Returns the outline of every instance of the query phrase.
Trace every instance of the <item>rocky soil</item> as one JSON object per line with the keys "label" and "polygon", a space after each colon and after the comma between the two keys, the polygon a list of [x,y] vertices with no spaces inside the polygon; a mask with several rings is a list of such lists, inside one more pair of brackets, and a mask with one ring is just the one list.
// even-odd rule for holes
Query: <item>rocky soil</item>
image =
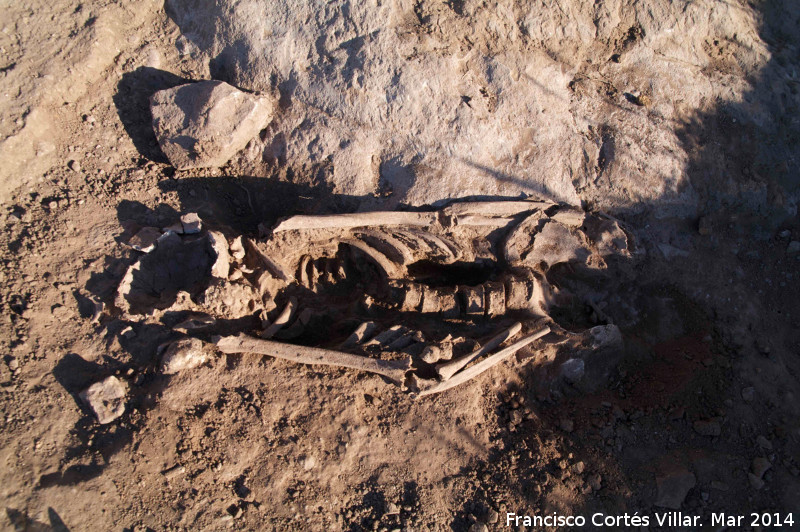
{"label": "rocky soil", "polygon": [[[792,512],[800,522],[800,383],[800,224],[796,213],[800,179],[798,46],[800,9],[790,1],[704,1],[378,2],[319,6],[301,1],[36,1],[1,4],[0,61],[0,200],[2,204],[0,291],[0,463],[1,525],[8,530],[174,530],[193,529],[468,530],[503,529],[505,512],[618,515],[679,509],[708,523],[711,513]],[[609,379],[555,377],[535,354],[514,359],[460,388],[419,401],[377,376],[208,349],[163,366],[158,347],[175,336],[166,326],[126,321],[115,304],[115,292],[128,267],[141,255],[131,240],[141,227],[168,227],[190,212],[226,237],[257,236],[284,216],[418,207],[454,198],[516,197],[531,195],[611,213],[625,222],[645,252],[641,262],[598,290],[594,307],[559,319],[581,329],[611,320],[622,330],[624,349],[596,362]],[[277,103],[272,120],[222,167],[176,170],[158,144],[149,104],[155,92],[199,80],[219,80]]]}

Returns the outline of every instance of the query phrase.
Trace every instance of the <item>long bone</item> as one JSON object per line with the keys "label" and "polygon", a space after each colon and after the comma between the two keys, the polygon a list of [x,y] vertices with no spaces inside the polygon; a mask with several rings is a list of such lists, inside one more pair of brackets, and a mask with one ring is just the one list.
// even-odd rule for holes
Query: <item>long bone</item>
{"label": "long bone", "polygon": [[381,375],[400,385],[404,383],[406,374],[411,368],[411,358],[407,357],[401,360],[386,361],[332,350],[289,344],[254,338],[241,334],[237,336],[229,336],[216,339],[215,343],[218,349],[224,353],[230,354],[245,353],[254,353],[282,359],[297,363],[315,365],[324,365],[345,367]]}
{"label": "long bone", "polygon": [[459,217],[471,215],[489,216],[512,217],[523,212],[544,209],[553,205],[553,203],[533,200],[523,200],[521,201],[496,201],[474,202],[460,202],[454,203],[443,208],[442,211],[445,215],[452,216],[454,215]]}
{"label": "long bone", "polygon": [[448,380],[441,382],[421,391],[418,395],[420,397],[442,392],[448,390],[472,379],[508,358],[522,348],[526,346],[535,340],[549,333],[551,328],[544,326],[533,333],[490,356],[482,361],[460,372]]}
{"label": "long bone", "polygon": [[335,215],[297,215],[284,220],[273,229],[273,233],[291,230],[336,229],[343,229],[373,226],[397,226],[401,225],[410,226],[428,227],[437,222],[438,212],[405,212],[377,211],[370,212]]}
{"label": "long bone", "polygon": [[439,364],[435,368],[441,380],[446,381],[472,361],[489,352],[497,347],[505,341],[519,333],[522,327],[522,323],[516,322],[509,328],[492,338],[483,346],[469,354],[454,360]]}

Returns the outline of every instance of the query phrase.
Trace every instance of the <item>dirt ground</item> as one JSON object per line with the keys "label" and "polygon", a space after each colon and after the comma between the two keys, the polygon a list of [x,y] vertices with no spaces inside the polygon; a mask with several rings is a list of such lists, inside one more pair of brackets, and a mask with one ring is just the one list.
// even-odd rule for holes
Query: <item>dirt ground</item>
{"label": "dirt ground", "polygon": [[[679,133],[693,156],[684,169],[704,201],[696,216],[657,217],[649,208],[611,210],[628,225],[647,255],[631,269],[620,270],[607,311],[624,333],[625,347],[602,384],[578,387],[556,381],[532,351],[457,389],[425,400],[411,398],[377,376],[314,366],[300,366],[256,355],[223,355],[190,372],[167,377],[158,371],[157,346],[175,336],[169,328],[121,320],[112,305],[118,284],[138,253],[125,246],[133,226],[173,224],[181,213],[198,212],[208,226],[253,237],[286,215],[346,212],[380,204],[380,194],[366,200],[336,193],[319,178],[319,167],[291,168],[267,161],[265,174],[253,176],[247,154],[216,170],[175,171],[160,152],[149,124],[148,98],[155,90],[210,76],[207,65],[191,52],[159,2],[49,1],[1,2],[2,166],[0,317],[0,496],[5,510],[0,523],[6,530],[483,530],[505,530],[507,512],[528,515],[656,515],[660,480],[688,471],[696,479],[679,508],[710,526],[713,512],[747,516],[738,530],[750,530],[751,512],[792,516],[800,528],[800,252],[790,243],[800,241],[798,216],[750,207],[747,195],[765,193],[771,203],[781,203],[788,185],[797,187],[797,80],[783,98],[786,121],[769,126],[773,136],[747,140],[730,111],[702,112]],[[125,415],[102,426],[77,394],[108,375],[116,375],[129,386]],[[762,143],[769,163],[786,160],[778,182],[762,176],[756,191],[750,189],[752,142]],[[798,67],[796,35],[793,41],[769,42],[780,72]],[[715,178],[742,176],[738,202],[716,201]],[[748,82],[763,101],[770,101],[770,85],[732,71],[733,84]],[[597,189],[586,191],[585,207],[597,206]],[[752,473],[760,457],[770,465],[763,475]],[[105,311],[95,319],[95,302],[104,302]],[[677,529],[658,525],[651,516],[650,530]],[[754,11],[765,3],[741,4]]]}

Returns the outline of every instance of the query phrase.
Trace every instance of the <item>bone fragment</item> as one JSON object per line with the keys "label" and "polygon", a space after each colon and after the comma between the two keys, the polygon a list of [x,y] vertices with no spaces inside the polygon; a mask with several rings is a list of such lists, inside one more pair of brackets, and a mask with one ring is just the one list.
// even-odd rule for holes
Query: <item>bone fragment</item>
{"label": "bone fragment", "polygon": [[281,313],[271,325],[261,332],[260,336],[265,339],[271,338],[273,336],[290,321],[292,315],[297,304],[296,298],[292,297],[289,300]]}
{"label": "bone fragment", "polygon": [[345,367],[381,375],[400,385],[404,382],[406,373],[411,367],[411,357],[398,360],[386,361],[332,350],[287,344],[240,335],[220,338],[215,340],[218,349],[224,353],[232,354],[237,353],[255,353],[303,364]]}
{"label": "bone fragment", "polygon": [[430,345],[425,347],[421,353],[420,357],[422,361],[432,365],[443,360],[450,360],[452,357],[453,346],[451,341],[444,341],[438,345]]}
{"label": "bone fragment", "polygon": [[437,222],[438,212],[400,212],[378,211],[374,212],[319,216],[312,216],[300,215],[291,217],[281,222],[273,229],[273,233],[291,230],[339,229],[374,226],[411,226],[428,227]]}
{"label": "bone fragment", "polygon": [[359,325],[356,329],[341,345],[341,347],[352,347],[362,343],[368,339],[373,333],[377,327],[376,322],[368,321],[370,322],[365,322]]}
{"label": "bone fragment", "polygon": [[217,321],[212,317],[207,315],[199,314],[187,319],[174,326],[174,329],[183,332],[205,328],[214,325]]}
{"label": "bone fragment", "polygon": [[90,298],[93,305],[93,312],[91,320],[91,324],[99,323],[101,317],[105,306],[103,302],[98,300],[95,298]]}
{"label": "bone fragment", "polygon": [[482,227],[480,226],[502,227],[508,225],[512,220],[512,218],[506,217],[493,217],[477,215],[465,215],[452,218],[454,226],[475,226]]}
{"label": "bone fragment", "polygon": [[442,312],[443,317],[448,318],[458,318],[460,311],[460,306],[456,294],[456,289],[449,287],[439,287],[433,288],[423,285],[423,292],[422,303],[420,311],[425,314]]}
{"label": "bone fragment", "polygon": [[459,373],[450,379],[439,383],[420,392],[418,396],[424,396],[442,392],[452,388],[470,380],[503,361],[512,355],[517,351],[550,332],[550,328],[546,326],[490,356],[482,361]]}
{"label": "bone fragment", "polygon": [[508,339],[518,334],[522,327],[521,323],[516,322],[509,328],[492,338],[482,347],[467,355],[451,361],[437,365],[436,370],[441,380],[446,381],[472,361],[489,352],[494,349]]}
{"label": "bone fragment", "polygon": [[437,250],[446,258],[447,262],[455,261],[460,253],[458,247],[444,238],[438,236],[431,233],[417,230],[412,230],[407,232],[407,233],[412,235],[427,243],[432,251]]}
{"label": "bone fragment", "polygon": [[409,264],[414,262],[414,256],[411,250],[400,240],[390,234],[381,231],[373,230],[369,230],[357,235],[359,239],[363,240],[373,247],[377,249],[392,261],[401,264]]}
{"label": "bone fragment", "polygon": [[212,266],[211,271],[212,276],[223,279],[228,279],[230,270],[230,258],[228,250],[228,244],[226,239],[222,233],[215,231],[208,231],[207,237],[210,245],[215,255],[215,260]]}
{"label": "bone fragment", "polygon": [[583,225],[585,218],[585,213],[581,210],[577,208],[567,208],[560,210],[551,216],[552,219],[560,223],[574,227],[580,227]]}
{"label": "bone fragment", "polygon": [[180,218],[183,230],[183,233],[188,235],[192,234],[196,234],[200,232],[202,227],[202,222],[200,218],[197,213],[192,212],[184,215]]}
{"label": "bone fragment", "polygon": [[291,340],[296,338],[305,333],[306,327],[313,317],[321,315],[321,313],[309,308],[305,308],[300,312],[298,316],[290,326],[282,329],[276,333],[274,337],[281,340]]}
{"label": "bone fragment", "polygon": [[243,246],[242,240],[242,236],[237,236],[230,244],[229,250],[234,259],[241,261],[245,256],[245,250]]}
{"label": "bone fragment", "polygon": [[311,285],[309,281],[308,272],[308,266],[310,262],[310,258],[308,255],[304,255],[301,259],[298,271],[298,279],[303,287],[311,289]]}
{"label": "bone fragment", "polygon": [[443,209],[445,214],[461,216],[470,215],[495,216],[513,216],[523,212],[548,208],[552,203],[537,201],[526,201],[502,201],[470,202],[454,203]]}
{"label": "bone fragment", "polygon": [[280,267],[271,259],[267,256],[248,238],[242,238],[243,242],[246,249],[257,257],[261,263],[270,274],[279,279],[286,281],[290,280]]}
{"label": "bone fragment", "polygon": [[460,286],[458,289],[459,295],[463,298],[463,302],[465,306],[465,311],[468,316],[483,316],[485,311],[484,298],[484,288],[481,284],[477,286]]}
{"label": "bone fragment", "polygon": [[421,304],[424,291],[421,284],[410,282],[412,283],[390,283],[394,301],[398,303],[401,311],[417,311]]}
{"label": "bone fragment", "polygon": [[410,346],[411,344],[418,343],[416,337],[418,333],[416,333],[413,331],[407,331],[399,337],[387,345],[387,351],[392,351],[396,352],[401,351]]}
{"label": "bone fragment", "polygon": [[377,345],[383,347],[385,347],[410,332],[409,329],[401,325],[396,325],[378,334],[371,340],[364,345],[369,346]]}
{"label": "bone fragment", "polygon": [[389,259],[382,253],[374,248],[363,242],[355,239],[344,239],[340,241],[358,249],[371,258],[380,266],[388,278],[395,279],[405,277],[401,267]]}
{"label": "bone fragment", "polygon": [[505,287],[502,281],[496,281],[494,282],[488,282],[484,284],[484,289],[485,311],[486,315],[490,317],[498,315],[504,314],[506,309],[506,302]]}

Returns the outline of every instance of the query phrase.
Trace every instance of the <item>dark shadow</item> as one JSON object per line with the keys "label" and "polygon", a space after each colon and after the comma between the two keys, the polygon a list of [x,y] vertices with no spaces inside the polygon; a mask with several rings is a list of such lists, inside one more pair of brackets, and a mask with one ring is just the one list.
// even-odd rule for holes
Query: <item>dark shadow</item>
{"label": "dark shadow", "polygon": [[39,489],[45,489],[54,486],[73,486],[97,477],[103,472],[103,466],[98,464],[84,465],[79,464],[68,467],[64,472],[58,472],[42,475],[39,480]]}
{"label": "dark shadow", "polygon": [[147,159],[161,163],[169,162],[161,150],[152,128],[152,115],[150,111],[150,98],[155,92],[187,83],[192,81],[168,72],[149,67],[140,67],[134,71],[124,74],[117,86],[117,91],[114,95],[113,99],[119,117],[128,135],[141,155]]}
{"label": "dark shadow", "polygon": [[399,158],[395,157],[382,161],[379,170],[380,177],[379,182],[379,194],[385,196],[395,195],[398,197],[404,197],[414,184],[416,180],[416,173],[413,162],[410,164],[406,164]]}
{"label": "dark shadow", "polygon": [[20,532],[69,532],[69,528],[64,523],[56,512],[52,508],[48,508],[48,512],[49,524],[38,521],[32,518],[25,512],[11,508],[6,508],[6,514],[14,530]]}
{"label": "dark shadow", "polygon": [[[739,102],[722,101],[712,112],[699,114],[678,130],[677,134],[690,157],[686,170],[692,184],[705,204],[700,206],[704,214],[725,213],[744,214],[738,223],[740,234],[750,234],[761,229],[765,237],[787,218],[797,214],[797,206],[792,201],[800,192],[800,101],[797,97],[800,83],[796,76],[797,50],[800,45],[800,4],[790,0],[763,0],[750,3],[760,20],[760,36],[767,45],[771,57],[767,64],[748,80],[752,87]],[[712,44],[715,54],[734,56],[746,46],[734,40],[715,40]]]}
{"label": "dark shadow", "polygon": [[[367,196],[334,195],[329,185],[312,186],[258,177],[242,176],[243,177],[191,178],[163,181],[158,184],[162,191],[174,191],[178,193],[183,212],[196,212],[211,226],[232,234],[254,235],[258,233],[260,225],[270,227],[280,218],[297,214],[327,214],[355,211],[365,202],[374,198]],[[130,204],[125,210],[133,210]]]}
{"label": "dark shadow", "polygon": [[107,370],[95,363],[87,361],[75,353],[69,353],[60,359],[53,370],[53,374],[57,382],[67,391],[72,394],[78,405],[83,407],[83,403],[78,399],[77,394],[91,384],[107,376]]}
{"label": "dark shadow", "polygon": [[48,516],[51,525],[54,532],[69,532],[69,529],[54,509],[48,506]]}

